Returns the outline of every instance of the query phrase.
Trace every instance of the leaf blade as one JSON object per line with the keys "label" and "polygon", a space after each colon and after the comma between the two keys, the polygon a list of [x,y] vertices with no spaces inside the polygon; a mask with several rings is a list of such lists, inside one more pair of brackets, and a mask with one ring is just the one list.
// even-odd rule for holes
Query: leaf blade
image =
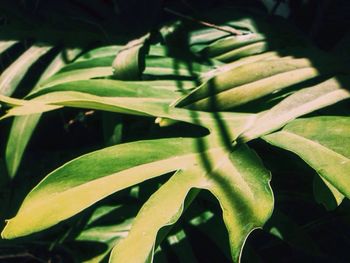
{"label": "leaf blade", "polygon": [[[13,238],[33,233],[51,226],[75,214],[108,195],[112,193],[159,175],[176,170],[192,163],[195,156],[196,150],[193,146],[193,139],[187,139],[177,138],[175,139],[166,139],[134,142],[110,147],[77,158],[57,169],[42,180],[30,193],[24,201],[16,216],[8,221],[2,233],[3,238]],[[99,161],[99,167],[94,164]]]}
{"label": "leaf blade", "polygon": [[297,120],[289,124],[281,131],[264,136],[263,139],[276,146],[287,150],[293,152],[298,155],[315,170],[316,170],[321,177],[334,186],[337,190],[348,198],[350,197],[350,190],[348,186],[350,185],[350,138],[348,137],[350,124],[350,117],[316,117],[314,118]]}
{"label": "leaf blade", "polygon": [[345,77],[340,80],[333,78],[312,87],[303,89],[294,93],[269,110],[260,114],[253,126],[242,134],[241,139],[244,141],[248,141],[259,137],[265,135],[282,127],[289,122],[298,117],[346,99],[350,98],[350,92],[345,88],[350,79]]}
{"label": "leaf blade", "polygon": [[40,57],[48,52],[52,47],[50,46],[44,46],[34,45],[27,50],[13,63],[1,74],[0,79],[0,93],[8,96],[12,95],[15,90],[20,82],[27,72],[32,64],[36,62]]}

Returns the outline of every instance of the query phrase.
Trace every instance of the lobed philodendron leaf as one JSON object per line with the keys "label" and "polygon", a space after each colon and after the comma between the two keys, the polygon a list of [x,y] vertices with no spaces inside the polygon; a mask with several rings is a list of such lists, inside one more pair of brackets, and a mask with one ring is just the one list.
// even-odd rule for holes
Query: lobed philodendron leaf
{"label": "lobed philodendron leaf", "polygon": [[193,166],[180,170],[165,183],[144,205],[137,216],[127,237],[118,244],[112,252],[110,262],[131,262],[135,263],[152,262],[158,232],[161,228],[175,223],[183,212],[184,207],[188,206],[194,195],[192,194],[185,204],[185,199],[191,189],[208,189],[218,200],[223,211],[223,217],[229,236],[232,258],[234,262],[239,262],[244,242],[251,231],[256,228],[261,227],[270,216],[273,208],[273,198],[271,189],[269,185],[270,175],[254,152],[244,145],[238,145],[230,153],[222,149],[208,151],[202,154],[198,163]]}
{"label": "lobed philodendron leaf", "polygon": [[[256,155],[246,145],[240,145],[233,148],[216,141],[219,136],[209,136],[209,137],[193,139],[176,138],[134,142],[114,146],[85,155],[71,161],[54,171],[46,177],[28,194],[16,216],[8,221],[6,226],[2,233],[2,238],[14,238],[30,234],[45,229],[62,221],[72,216],[105,197],[115,192],[168,172],[179,170],[145,205],[136,220],[132,231],[125,241],[134,243],[132,247],[121,243],[121,247],[126,247],[121,254],[116,252],[112,254],[121,257],[123,261],[111,258],[116,262],[129,262],[124,260],[124,256],[133,262],[142,262],[153,257],[154,243],[159,229],[166,225],[174,223],[181,214],[184,201],[190,189],[195,188],[209,189],[217,198],[223,210],[223,217],[229,233],[232,256],[234,261],[238,261],[241,254],[241,250],[247,236],[254,228],[261,227],[271,214],[273,205],[272,193],[269,185],[270,175],[264,168]],[[143,231],[139,237],[140,224]],[[155,208],[159,213],[154,218]],[[137,236],[137,243],[131,241]],[[135,244],[140,247],[135,251]]]}
{"label": "lobed philodendron leaf", "polygon": [[327,182],[337,189],[345,197],[350,198],[350,135],[350,117],[344,117],[326,116],[324,117],[318,117],[303,119],[299,119],[292,122],[287,125],[280,131],[263,137],[264,140],[276,146],[287,150],[293,152],[298,155],[315,170]]}

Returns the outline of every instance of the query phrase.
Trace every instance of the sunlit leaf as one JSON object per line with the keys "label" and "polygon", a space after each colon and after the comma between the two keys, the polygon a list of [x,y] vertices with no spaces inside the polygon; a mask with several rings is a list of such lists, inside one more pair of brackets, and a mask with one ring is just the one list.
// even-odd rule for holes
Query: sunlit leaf
{"label": "sunlit leaf", "polygon": [[119,52],[116,56],[112,64],[114,72],[114,76],[119,79],[124,80],[134,80],[139,79],[141,73],[145,67],[144,62],[144,56],[147,52],[145,50],[147,46],[146,44],[149,40],[150,34],[146,34],[146,35],[138,39],[134,40],[130,42],[121,50]]}
{"label": "sunlit leaf", "polygon": [[16,44],[18,42],[13,40],[9,40],[7,41],[0,41],[0,54],[1,54],[12,46]]}
{"label": "sunlit leaf", "polygon": [[318,117],[296,120],[290,123],[281,131],[263,137],[264,140],[276,146],[287,150],[293,152],[298,155],[316,171],[324,179],[338,190],[342,194],[348,198],[350,197],[350,191],[349,187],[350,183],[350,117],[326,117]]}
{"label": "sunlit leaf", "polygon": [[[15,118],[12,125],[7,142],[6,149],[6,161],[8,172],[10,177],[14,177],[17,171],[22,158],[23,154],[32,135],[34,130],[38,123],[41,115],[39,114],[34,114],[21,117],[21,116]],[[41,76],[38,82],[39,83],[52,76],[61,68],[67,63],[74,59],[81,51],[80,49],[66,49],[62,51],[55,57]],[[31,92],[32,93],[39,88],[39,85],[36,85]]]}
{"label": "sunlit leaf", "polygon": [[21,80],[23,79],[29,69],[40,57],[46,53],[53,47],[49,46],[46,46],[34,45],[27,50],[0,75],[0,93],[6,95],[11,95],[16,89]]}
{"label": "sunlit leaf", "polygon": [[242,135],[242,140],[250,140],[261,136],[276,130],[282,127],[289,122],[298,117],[346,99],[350,98],[350,92],[346,89],[349,82],[348,77],[339,77],[339,79],[333,78],[312,87],[303,89],[288,97],[269,110],[260,114],[253,126]]}
{"label": "sunlit leaf", "polygon": [[269,184],[270,176],[268,171],[264,168],[254,152],[242,144],[233,150],[231,155],[224,151],[209,151],[202,154],[198,165],[182,169],[169,179],[145,204],[137,216],[127,237],[118,244],[111,254],[110,262],[151,262],[153,257],[154,244],[159,230],[163,227],[175,223],[181,215],[186,197],[192,188],[201,188],[210,190],[218,200],[223,210],[223,216],[229,235],[232,258],[234,262],[239,261],[244,243],[251,230],[262,226],[272,213],[273,203],[273,197]]}
{"label": "sunlit leaf", "polygon": [[[16,216],[9,221],[3,233],[3,238],[12,238],[33,233],[51,226],[81,211],[101,199],[113,193],[154,177],[185,167],[193,163],[199,153],[194,139],[173,138],[157,140],[141,141],[114,146],[82,156],[66,164],[49,174],[27,197]],[[31,212],[35,210],[35,215]],[[95,166],[97,161],[99,165]],[[74,202],[70,201],[74,198]]]}

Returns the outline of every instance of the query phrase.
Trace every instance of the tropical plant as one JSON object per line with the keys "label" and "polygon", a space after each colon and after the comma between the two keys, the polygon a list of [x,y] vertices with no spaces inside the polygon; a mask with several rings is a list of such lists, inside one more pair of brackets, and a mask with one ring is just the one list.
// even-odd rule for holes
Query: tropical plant
{"label": "tropical plant", "polygon": [[[282,233],[277,224],[284,221],[293,226],[287,217],[274,208],[274,195],[270,185],[271,175],[265,164],[264,155],[257,155],[260,145],[268,149],[274,146],[294,153],[316,171],[314,190],[316,200],[329,209],[335,209],[344,199],[350,197],[350,120],[347,107],[349,97],[347,59],[317,49],[283,20],[268,21],[259,15],[235,10],[216,10],[207,16],[216,27],[201,26],[191,21],[176,21],[125,45],[103,46],[83,53],[78,49],[67,50],[69,59],[61,53],[52,62],[31,91],[22,99],[10,97],[31,63],[50,50],[47,46],[34,45],[29,49],[0,76],[0,100],[7,107],[2,119],[15,116],[7,143],[5,160],[10,177],[15,177],[29,140],[43,113],[68,107],[88,110],[82,114],[96,114],[100,111],[113,112],[114,119],[105,121],[110,133],[109,142],[111,146],[82,155],[64,164],[47,175],[24,199],[16,215],[8,220],[2,234],[3,239],[19,238],[47,229],[82,212],[90,207],[95,207],[76,240],[104,242],[108,246],[92,260],[99,261],[111,251],[109,262],[152,262],[159,245],[171,234],[175,243],[187,236],[185,227],[176,223],[183,214],[191,213],[193,202],[206,190],[216,198],[222,210],[222,218],[227,230],[232,262],[240,262],[244,243],[253,229],[262,228],[294,245],[298,243]],[[160,181],[152,180],[154,193],[148,198],[140,198],[144,203],[136,216],[123,221],[101,227],[94,225],[100,218],[128,204],[108,206],[97,202],[123,189],[131,189],[127,196],[142,195],[143,182],[163,175]],[[119,131],[124,124],[121,116],[135,115],[137,119],[154,118],[160,133],[151,138],[120,143]],[[213,217],[211,210],[204,205],[199,212],[194,205],[193,212],[184,221],[200,229]],[[225,247],[215,234],[210,233],[218,247]],[[2,51],[14,42],[1,42]],[[295,227],[304,241],[306,234]],[[187,258],[196,257],[187,249]],[[221,228],[218,220],[214,225]]]}

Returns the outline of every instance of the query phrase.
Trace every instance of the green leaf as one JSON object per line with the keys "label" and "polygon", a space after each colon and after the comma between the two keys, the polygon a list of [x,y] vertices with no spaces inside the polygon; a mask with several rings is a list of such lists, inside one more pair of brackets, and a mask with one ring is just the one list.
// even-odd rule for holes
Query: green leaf
{"label": "green leaf", "polygon": [[323,178],[318,176],[314,176],[313,183],[313,191],[316,202],[323,205],[329,211],[336,209],[342,202],[345,197],[333,186]]}
{"label": "green leaf", "polygon": [[350,80],[348,77],[338,77],[340,80],[333,78],[312,87],[303,89],[294,93],[269,110],[260,114],[253,125],[246,131],[242,135],[242,140],[247,141],[257,138],[283,127],[284,125],[298,117],[346,99],[350,98],[350,92],[345,88],[348,84]]}
{"label": "green leaf", "polygon": [[101,199],[113,193],[154,177],[185,167],[194,162],[196,154],[195,139],[176,138],[134,142],[106,148],[80,157],[66,164],[54,171],[41,181],[38,186],[33,189],[24,201],[16,216],[9,220],[2,234],[3,238],[13,238],[33,233],[49,227],[76,214]]}
{"label": "green leaf", "polygon": [[[54,75],[66,65],[70,63],[81,53],[81,49],[79,48],[67,48],[65,49],[64,49],[56,55],[56,56],[50,63],[47,67],[43,74],[41,76],[38,82],[38,84],[39,84]],[[39,86],[37,84],[34,90]]]}
{"label": "green leaf", "polygon": [[0,54],[1,54],[12,46],[16,44],[17,43],[19,42],[13,40],[9,40],[7,41],[0,41]]}
{"label": "green leaf", "polygon": [[[21,161],[23,154],[32,135],[40,119],[41,115],[39,114],[32,114],[34,115],[20,116],[15,118],[12,124],[11,128],[7,142],[5,155],[6,157],[6,162],[9,175],[13,178],[17,171]],[[58,54],[49,65],[40,78],[39,83],[55,74],[55,73],[67,63],[75,58],[77,54],[82,51],[79,49],[65,49]],[[39,88],[39,85],[36,85],[31,92],[32,93]]]}
{"label": "green leaf", "polygon": [[74,70],[83,69],[93,68],[100,67],[111,67],[113,61],[115,57],[115,55],[113,56],[106,56],[89,59],[84,60],[82,61],[78,61],[71,63],[60,69],[60,73]]}
{"label": "green leaf", "polygon": [[216,130],[220,131],[219,137],[226,141],[232,141],[245,130],[253,124],[257,116],[253,114],[231,113],[215,113],[197,112],[184,109],[169,107],[170,99],[148,98],[116,97],[102,97],[84,93],[83,92],[52,92],[28,101],[24,100],[14,99],[0,95],[0,101],[17,106],[9,110],[3,118],[14,116],[28,115],[57,109],[64,106],[101,110],[143,116],[149,116],[158,117],[157,122],[163,127],[173,120],[187,122],[203,126],[211,130]]}
{"label": "green leaf", "polygon": [[121,115],[107,112],[103,112],[102,117],[102,125],[104,141],[106,146],[110,146],[121,143],[122,142],[123,134],[123,128],[124,124],[123,123],[123,119]]}
{"label": "green leaf", "polygon": [[112,73],[112,69],[109,65],[109,67],[99,67],[91,68],[79,69],[60,73],[56,74],[42,82],[39,89],[41,89],[52,86],[65,83],[68,82],[80,80],[85,80],[93,78],[98,78],[112,76],[113,72]]}
{"label": "green leaf", "polygon": [[228,231],[232,258],[234,262],[239,262],[242,253],[242,249],[247,237],[254,229],[262,227],[266,221],[272,214],[274,201],[272,191],[269,184],[270,180],[270,173],[264,167],[261,161],[254,151],[250,149],[245,145],[240,145],[232,151],[232,153],[226,158],[221,159],[218,164],[215,164],[213,173],[210,177],[210,183],[204,187],[212,192],[218,200],[223,211],[223,216],[224,222]]}
{"label": "green leaf", "polygon": [[92,60],[96,58],[112,56],[116,56],[117,53],[125,47],[121,45],[112,45],[110,46],[105,46],[93,49],[83,54],[77,58],[76,62],[81,62],[87,60]]}
{"label": "green leaf", "polygon": [[231,62],[238,59],[252,55],[259,54],[267,51],[270,49],[270,45],[267,42],[263,41],[258,41],[260,42],[253,43],[246,46],[241,47],[215,57],[213,58],[226,63]]}
{"label": "green leaf", "polygon": [[[126,48],[124,47],[126,46],[118,45],[110,45],[112,46],[107,46],[96,48],[85,53],[79,57],[76,61],[77,62],[81,62],[87,60],[91,61],[92,60],[98,58],[108,57],[113,56],[113,58],[121,51]],[[160,45],[150,45],[149,55],[160,56],[168,56],[168,48],[164,46]]]}
{"label": "green leaf", "polygon": [[43,55],[47,53],[52,47],[50,46],[46,46],[34,45],[27,50],[14,62],[1,74],[0,79],[0,94],[8,95],[9,96],[13,94],[21,80],[22,80],[28,71],[31,66]]}
{"label": "green leaf", "polygon": [[243,35],[235,36],[231,36],[221,39],[220,39],[212,43],[202,50],[201,52],[210,57],[214,57],[241,47],[254,43],[261,41],[265,39],[264,35],[260,34],[247,34]]}
{"label": "green leaf", "polygon": [[134,40],[130,42],[121,50],[119,52],[115,58],[112,65],[114,72],[114,76],[119,79],[124,80],[135,80],[140,78],[140,75],[144,68],[144,60],[145,50],[147,46],[150,34],[146,34],[146,35],[138,39]]}
{"label": "green leaf", "polygon": [[172,76],[191,77],[195,77],[199,76],[203,72],[210,71],[212,67],[197,63],[192,61],[188,61],[174,58],[163,57],[157,56],[147,56],[145,62],[145,69],[142,73],[146,75],[163,76]]}
{"label": "green leaf", "polygon": [[[101,262],[110,252],[116,243],[122,238],[126,237],[131,227],[131,224],[134,218],[134,214],[130,214],[130,210],[134,210],[137,211],[135,206],[130,204],[126,205],[117,205],[111,206],[103,205],[96,208],[90,218],[86,226],[78,235],[75,239],[78,244],[78,248],[75,252],[75,256],[79,262]],[[93,248],[87,253],[83,249],[79,250],[79,241],[84,243],[89,242],[101,244],[102,243],[105,247],[104,251],[98,250],[94,251]],[[111,224],[110,222],[117,222]]]}
{"label": "green leaf", "polygon": [[111,253],[110,262],[135,262],[152,262],[153,260],[154,246],[158,232],[163,226],[174,224],[182,214],[184,201],[190,189],[199,185],[201,180],[200,173],[200,169],[189,169],[187,170],[178,172],[170,178],[168,182],[163,185],[144,205],[139,212],[132,225],[131,230],[126,238],[118,243]]}
{"label": "green leaf", "polygon": [[41,114],[31,114],[33,115],[20,116],[16,117],[13,122],[11,128],[8,140],[7,141],[5,157],[6,155],[6,164],[8,173],[12,179],[15,176],[19,167],[24,152],[33,133],[35,128],[40,120]]}
{"label": "green leaf", "polygon": [[283,130],[263,137],[264,140],[276,146],[287,150],[293,152],[298,155],[316,171],[324,179],[334,187],[342,194],[350,199],[350,136],[350,117],[318,117],[296,120],[288,124]]}
{"label": "green leaf", "polygon": [[229,235],[232,258],[234,262],[238,262],[241,255],[242,248],[248,235],[254,229],[262,226],[272,213],[273,205],[273,196],[269,185],[270,175],[254,152],[244,145],[240,145],[233,149],[232,153],[228,154],[225,150],[214,150],[203,153],[200,157],[199,164],[181,170],[171,177],[144,205],[137,216],[127,237],[118,244],[112,252],[110,262],[152,262],[154,246],[158,232],[162,227],[173,224],[178,220],[184,208],[185,199],[192,188],[201,188],[210,190],[218,200],[223,210],[223,216]]}
{"label": "green leaf", "polygon": [[157,88],[171,90],[179,92],[181,95],[189,93],[192,90],[196,87],[197,83],[196,81],[192,80],[181,80],[177,79],[175,80],[153,80],[135,81],[131,81],[133,82],[131,83],[144,85],[144,84]]}
{"label": "green leaf", "polygon": [[189,94],[181,98],[175,105],[179,107],[186,107],[201,110],[211,109],[222,110],[226,110],[243,104],[280,90],[290,86],[315,77],[320,74],[317,69],[311,67],[311,62],[307,59],[292,59],[289,58],[285,59],[264,60],[246,64],[236,67],[228,67],[228,65],[222,66],[223,70],[218,69],[217,75],[205,82]]}
{"label": "green leaf", "polygon": [[[288,57],[281,57],[281,55],[276,51],[269,51],[271,52],[266,52],[261,54],[249,56],[250,57],[243,58],[236,61],[220,65],[217,66],[217,68],[211,71],[203,73],[201,76],[202,79],[207,80],[211,78],[221,74],[221,73],[226,72],[244,65],[260,61],[267,60],[279,59],[286,58],[290,58]],[[235,73],[234,71],[231,73]]]}
{"label": "green leaf", "polygon": [[170,90],[154,87],[150,85],[145,82],[138,83],[123,81],[103,79],[95,79],[93,80],[83,80],[67,82],[60,84],[38,89],[30,94],[27,98],[33,98],[38,97],[45,94],[49,94],[55,92],[69,91],[76,92],[81,92],[98,96],[111,97],[129,97],[152,98],[164,98],[173,99],[181,95],[179,92],[175,92]]}

